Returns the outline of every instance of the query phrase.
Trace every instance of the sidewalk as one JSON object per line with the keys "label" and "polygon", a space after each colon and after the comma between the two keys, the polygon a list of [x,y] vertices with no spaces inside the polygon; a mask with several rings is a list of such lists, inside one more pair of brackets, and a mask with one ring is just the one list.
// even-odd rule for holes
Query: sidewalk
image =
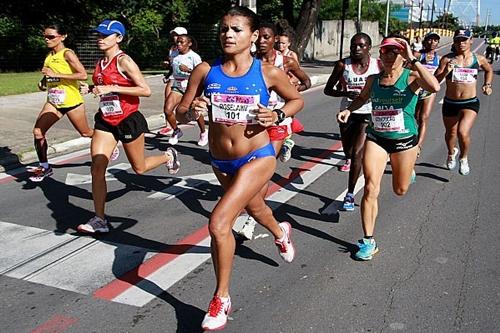
{"label": "sidewalk", "polygon": [[[32,129],[36,119],[45,100],[46,92],[38,92],[27,94],[0,97],[0,123],[4,124],[0,129],[0,172],[35,162],[37,158],[33,145]],[[49,159],[60,155],[89,147],[90,139],[86,138],[81,138],[65,116],[50,129],[47,134],[49,146]],[[142,98],[140,110],[146,117],[150,130],[155,130],[164,126],[165,122],[163,115],[163,103],[164,85],[162,81],[163,75],[154,75],[146,78],[153,92],[150,98]],[[326,83],[333,69],[337,56],[333,56],[311,62],[305,62],[301,64],[305,72],[310,76],[313,86],[321,85]],[[93,117],[97,109],[98,99],[89,94],[84,97],[88,120],[90,127],[94,124]],[[446,54],[452,39],[451,37],[443,37],[440,44],[441,54]],[[379,55],[378,46],[373,46],[371,53],[375,56]],[[345,52],[344,57],[348,56],[348,52]]]}
{"label": "sidewalk", "polygon": [[[36,119],[46,98],[46,92],[38,92],[29,94],[6,96],[0,97],[0,123],[4,124],[0,129],[0,172],[15,168],[38,161],[34,150],[32,130]],[[86,138],[81,138],[65,116],[46,133],[49,145],[49,158],[79,150],[89,147],[90,139]],[[158,129],[164,126],[165,122],[163,115],[163,101],[164,85],[162,81],[163,75],[154,75],[146,78],[153,92],[150,98],[142,98],[140,110],[146,117],[150,130]],[[311,63],[304,63],[304,70],[310,75],[313,86],[325,84],[333,68],[333,62],[326,61]],[[90,95],[84,97],[89,125],[94,126],[93,117],[97,109],[98,99]]]}

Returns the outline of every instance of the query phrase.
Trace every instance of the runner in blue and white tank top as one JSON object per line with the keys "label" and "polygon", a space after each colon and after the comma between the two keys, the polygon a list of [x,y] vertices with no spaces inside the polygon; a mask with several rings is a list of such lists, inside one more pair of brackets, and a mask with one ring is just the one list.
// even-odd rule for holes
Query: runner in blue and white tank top
{"label": "runner in blue and white tank top", "polygon": [[[422,145],[426,135],[427,129],[427,122],[435,102],[436,94],[431,93],[423,89],[421,89],[416,109],[416,117],[418,125],[418,156],[422,148]],[[437,48],[440,40],[440,35],[434,32],[430,32],[425,35],[423,42],[423,49],[416,52],[414,52],[414,56],[418,58],[422,64],[433,75],[439,66],[440,57],[437,52]]]}
{"label": "runner in blue and white tank top", "polygon": [[[350,56],[337,62],[323,92],[327,95],[335,97],[342,97],[340,105],[341,110],[346,109],[361,92],[364,87],[369,76],[380,72],[379,64],[377,59],[370,57],[371,43],[371,37],[364,33],[357,33],[351,39],[351,52]],[[348,183],[348,190],[343,202],[342,209],[348,211],[354,211],[354,191],[357,180],[361,174],[363,150],[366,137],[366,128],[371,118],[372,106],[371,101],[367,100],[365,104],[351,114],[347,123],[339,123],[340,130],[344,153],[347,159],[345,163],[340,167],[340,171],[349,172]]]}
{"label": "runner in blue and white tank top", "polygon": [[[257,15],[248,8],[237,6],[232,8],[220,19],[219,36],[224,57],[211,65],[205,62],[196,67],[191,75],[188,87],[177,110],[177,119],[184,123],[199,116],[203,112],[208,112],[210,124],[209,141],[209,150],[213,170],[224,189],[224,194],[214,208],[209,220],[209,230],[211,237],[211,252],[216,274],[216,289],[202,324],[202,330],[211,330],[222,329],[226,325],[231,305],[229,294],[229,288],[235,245],[235,240],[231,230],[237,217],[244,208],[251,215],[273,235],[280,255],[287,263],[294,259],[295,251],[291,239],[291,225],[287,222],[277,222],[270,207],[264,202],[260,191],[273,175],[276,167],[276,158],[266,128],[300,111],[303,106],[303,99],[291,84],[283,71],[252,57],[250,50],[253,42],[257,41],[259,26]],[[286,101],[280,110],[271,110],[266,107],[269,97],[269,92],[274,90]]]}

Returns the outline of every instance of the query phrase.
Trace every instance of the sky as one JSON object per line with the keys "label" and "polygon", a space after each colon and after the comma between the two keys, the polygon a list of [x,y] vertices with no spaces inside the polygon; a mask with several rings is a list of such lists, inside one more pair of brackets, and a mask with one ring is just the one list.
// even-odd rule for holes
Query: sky
{"label": "sky", "polygon": [[[451,0],[452,4],[450,10],[453,14],[461,19],[465,22],[470,22],[475,24],[476,20],[476,16],[475,9],[477,0]],[[489,25],[500,25],[500,0],[480,0],[480,25],[484,26],[486,22],[487,10],[491,9],[491,15],[489,21]],[[435,9],[434,18],[441,13],[442,13],[445,0],[434,0],[436,11]],[[423,0],[424,8],[431,8],[433,0]],[[412,0],[392,0],[393,3],[404,3],[408,4],[412,3]],[[413,0],[414,6],[418,6],[420,0]],[[447,7],[450,0],[446,0]],[[424,18],[426,12],[424,10]],[[430,20],[430,13],[429,18]]]}

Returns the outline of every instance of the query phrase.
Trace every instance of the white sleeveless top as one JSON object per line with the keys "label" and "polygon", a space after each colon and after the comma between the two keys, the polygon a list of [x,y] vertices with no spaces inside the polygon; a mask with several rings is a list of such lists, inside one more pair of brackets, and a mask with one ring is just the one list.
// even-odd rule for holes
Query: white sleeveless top
{"label": "white sleeveless top", "polygon": [[[351,58],[345,58],[344,69],[343,74],[340,80],[342,87],[344,91],[353,91],[360,92],[364,87],[366,83],[366,79],[371,75],[380,73],[380,68],[377,59],[370,57],[369,64],[367,70],[363,73],[359,74],[355,72],[352,63]],[[362,107],[357,110],[353,111],[353,113],[362,114],[371,114],[372,108],[371,101],[367,101]],[[352,100],[344,96],[341,101],[341,110],[347,108],[352,102]]]}

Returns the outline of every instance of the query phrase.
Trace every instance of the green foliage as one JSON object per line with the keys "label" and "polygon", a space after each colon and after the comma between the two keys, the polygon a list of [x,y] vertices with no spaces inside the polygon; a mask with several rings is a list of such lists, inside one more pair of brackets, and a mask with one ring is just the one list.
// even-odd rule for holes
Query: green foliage
{"label": "green foliage", "polygon": [[[375,0],[363,0],[361,10],[361,19],[364,21],[379,21],[379,29],[380,33],[384,33],[385,29],[386,7],[386,3]],[[319,16],[319,20],[342,20],[342,4],[343,0],[324,0],[322,4]],[[346,19],[351,20],[357,20],[358,12],[358,0],[349,0],[349,5],[346,14]],[[407,29],[408,24],[390,17],[389,24],[389,32],[395,32]],[[401,8],[401,5],[396,4],[391,6],[391,11]]]}

